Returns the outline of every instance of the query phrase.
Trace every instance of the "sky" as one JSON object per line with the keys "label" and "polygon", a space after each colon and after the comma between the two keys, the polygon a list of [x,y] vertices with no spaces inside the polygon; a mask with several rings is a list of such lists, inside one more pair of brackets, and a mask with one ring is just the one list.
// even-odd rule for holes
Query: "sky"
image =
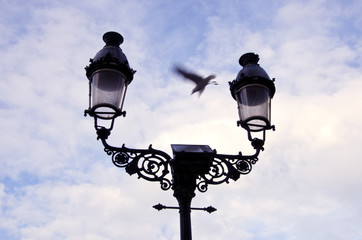
{"label": "sky", "polygon": [[[83,112],[88,106],[88,82],[84,68],[103,46],[102,35],[110,30],[123,34],[124,42],[121,47],[133,69],[137,70],[133,82],[129,85],[124,107],[128,116],[118,118],[109,140],[111,145],[143,149],[151,146],[172,155],[170,144],[205,144],[223,154],[253,154],[245,129],[235,126],[238,119],[236,102],[230,95],[228,82],[233,80],[241,69],[238,60],[243,53],[252,52],[259,54],[260,64],[275,81],[276,93],[272,101],[272,121],[277,131],[267,131],[265,147],[252,171],[235,182],[209,186],[207,193],[196,192],[192,207],[214,206],[218,210],[211,214],[200,211],[192,211],[192,232],[195,240],[289,240],[362,239],[361,143],[362,125],[362,2],[358,0],[277,0],[273,1],[251,0],[188,0],[182,1],[160,0],[81,0],[77,1],[15,0],[0,0],[0,132],[0,239],[23,240],[76,239],[97,240],[116,239],[139,240],[179,240],[179,218],[177,210],[155,210],[151,206],[160,203],[170,206],[178,205],[171,190],[163,191],[157,183],[149,182],[127,174],[124,169],[115,167],[96,136],[92,118],[83,116]],[[183,80],[172,72],[172,64],[180,64],[202,75],[215,74],[218,85],[209,85],[202,96],[190,95],[193,85]]]}

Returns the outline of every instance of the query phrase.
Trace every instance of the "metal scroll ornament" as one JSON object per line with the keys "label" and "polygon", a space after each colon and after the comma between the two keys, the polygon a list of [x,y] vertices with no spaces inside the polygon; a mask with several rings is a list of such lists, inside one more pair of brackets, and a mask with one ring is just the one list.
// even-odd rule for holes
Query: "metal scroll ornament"
{"label": "metal scroll ornament", "polygon": [[[126,172],[131,175],[137,174],[138,178],[142,178],[148,181],[156,182],[160,182],[161,189],[168,190],[172,187],[172,178],[169,167],[171,158],[166,152],[154,149],[151,144],[148,149],[134,149],[128,148],[123,144],[121,148],[108,145],[105,139],[101,138],[106,153],[111,156],[114,165],[120,168],[125,168]],[[240,175],[244,175],[250,173],[253,165],[257,162],[260,148],[257,148],[255,155],[244,156],[240,153],[237,155],[233,155],[217,154],[214,149],[213,158],[209,171],[205,174],[200,174],[196,181],[197,189],[201,192],[207,192],[209,184],[214,185],[225,183],[229,183],[230,179],[235,181],[239,179]]]}
{"label": "metal scroll ornament", "polygon": [[242,156],[240,152],[239,155],[227,155],[215,154],[210,171],[206,174],[200,175],[200,176],[197,182],[197,187],[200,192],[206,192],[209,184],[216,185],[224,183],[229,183],[230,178],[235,181],[239,179],[240,175],[245,175],[251,172],[253,163],[254,165],[259,159],[255,156]]}
{"label": "metal scroll ornament", "polygon": [[106,153],[112,157],[112,161],[114,165],[120,168],[125,168],[126,172],[130,174],[130,175],[137,174],[138,178],[142,178],[148,181],[160,182],[161,186],[161,189],[166,190],[170,189],[171,185],[171,181],[165,176],[170,173],[169,166],[170,156],[163,152],[158,150],[153,149],[151,145],[146,149],[141,150],[133,149],[128,148],[123,145],[121,148],[112,147],[107,144],[104,149]]}

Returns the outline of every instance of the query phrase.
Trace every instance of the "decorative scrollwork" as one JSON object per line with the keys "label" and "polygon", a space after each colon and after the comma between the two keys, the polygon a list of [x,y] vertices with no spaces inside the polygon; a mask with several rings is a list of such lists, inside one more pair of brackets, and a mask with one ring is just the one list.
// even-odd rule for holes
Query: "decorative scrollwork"
{"label": "decorative scrollwork", "polygon": [[199,178],[199,180],[197,183],[197,189],[201,192],[206,192],[208,189],[208,185],[205,180],[200,180],[202,178]]}
{"label": "decorative scrollwork", "polygon": [[130,175],[137,174],[138,178],[142,178],[149,181],[158,181],[161,185],[161,189],[166,190],[170,189],[172,184],[170,179],[165,176],[170,173],[169,168],[169,162],[171,158],[167,153],[154,149],[153,149],[151,145],[148,149],[133,149],[127,148],[123,145],[121,148],[113,147],[107,144],[105,140],[101,139],[105,148],[105,152],[112,157],[112,161],[114,165],[121,168],[125,168],[126,172],[130,174]]}
{"label": "decorative scrollwork", "polygon": [[241,174],[244,175],[250,173],[252,169],[252,165],[256,163],[258,160],[257,156],[259,152],[254,155],[250,156],[244,156],[239,153],[239,155],[229,155],[215,154],[211,165],[210,170],[207,174],[200,175],[200,177],[197,181],[197,187],[200,192],[206,192],[208,188],[208,184],[218,185],[225,182],[229,183],[230,178],[235,181],[238,180]]}
{"label": "decorative scrollwork", "polygon": [[[101,138],[103,144],[105,148],[105,152],[112,157],[112,161],[116,167],[124,168],[129,175],[137,174],[138,178],[142,178],[149,181],[159,182],[162,190],[168,190],[175,184],[172,180],[172,177],[169,170],[171,158],[168,154],[162,151],[154,149],[150,145],[148,149],[131,149],[123,146],[119,148],[108,145],[105,138]],[[260,149],[256,149],[256,154],[249,156],[244,156],[240,153],[237,155],[231,155],[217,154],[214,149],[213,157],[209,171],[205,174],[197,175],[196,184],[197,189],[201,192],[207,192],[209,183],[210,184],[216,185],[224,183],[229,183],[230,179],[235,181],[239,179],[240,175],[244,175],[250,173],[253,165],[257,162]]]}
{"label": "decorative scrollwork", "polygon": [[125,167],[129,164],[129,160],[130,158],[126,153],[120,152],[116,152],[118,153],[112,154],[112,162],[113,162],[115,166],[120,167]]}
{"label": "decorative scrollwork", "polygon": [[243,160],[239,160],[234,164],[236,169],[242,174],[247,174],[252,170],[252,166],[250,161]]}

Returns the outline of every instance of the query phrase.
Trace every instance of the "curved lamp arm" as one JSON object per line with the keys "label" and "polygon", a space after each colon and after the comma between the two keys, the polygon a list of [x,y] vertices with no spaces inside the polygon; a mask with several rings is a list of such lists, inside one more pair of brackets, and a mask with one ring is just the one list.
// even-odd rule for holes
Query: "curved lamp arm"
{"label": "curved lamp arm", "polygon": [[229,183],[230,179],[237,181],[240,177],[240,175],[245,175],[251,172],[253,166],[258,160],[258,156],[261,150],[263,150],[262,146],[258,147],[259,148],[254,147],[257,151],[252,155],[243,155],[240,151],[238,155],[221,154],[217,154],[215,149],[211,167],[208,173],[200,175],[200,177],[197,182],[197,187],[200,192],[206,192],[209,184],[218,185],[224,183]]}
{"label": "curved lamp arm", "polygon": [[110,155],[115,166],[122,168],[125,168],[126,172],[131,175],[137,174],[138,178],[142,178],[148,181],[160,182],[161,186],[161,189],[166,190],[170,189],[171,185],[171,176],[169,176],[169,164],[171,157],[166,153],[162,151],[158,150],[152,148],[151,144],[148,149],[135,149],[127,148],[123,143],[122,147],[116,147],[109,145],[104,137],[98,136],[104,146],[104,151],[109,155]]}

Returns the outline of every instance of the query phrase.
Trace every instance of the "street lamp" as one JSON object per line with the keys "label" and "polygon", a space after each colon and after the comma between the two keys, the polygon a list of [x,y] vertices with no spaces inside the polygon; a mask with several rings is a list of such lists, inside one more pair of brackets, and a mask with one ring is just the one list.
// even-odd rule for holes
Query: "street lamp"
{"label": "street lamp", "polygon": [[[252,143],[253,146],[257,144],[262,145],[264,144],[265,136],[265,130],[274,129],[274,126],[271,125],[271,99],[275,93],[274,78],[272,81],[263,68],[260,67],[258,63],[259,59],[259,55],[252,53],[246,53],[241,56],[238,63],[243,67],[239,72],[235,80],[230,83],[230,90],[233,97],[237,102],[239,115],[240,119],[237,124],[247,130],[249,139]],[[253,139],[251,135],[252,132],[263,132],[263,139]]]}
{"label": "street lamp", "polygon": [[[256,152],[251,155],[244,155],[240,152],[234,155],[218,153],[207,145],[189,145],[171,144],[173,158],[163,151],[155,149],[151,145],[146,149],[137,149],[127,148],[124,144],[120,147],[115,147],[108,144],[107,140],[113,127],[115,119],[119,116],[125,116],[123,105],[127,88],[133,79],[135,71],[130,67],[126,57],[119,46],[123,41],[123,37],[117,32],[108,32],[104,34],[103,39],[106,44],[90,62],[86,69],[86,75],[89,80],[89,108],[85,111],[85,115],[89,115],[94,118],[94,124],[97,134],[97,139],[101,140],[105,151],[111,158],[115,166],[123,168],[131,175],[136,174],[139,178],[160,183],[161,189],[166,190],[172,189],[178,202],[179,207],[169,207],[158,204],[153,207],[157,209],[172,208],[179,209],[180,219],[180,230],[181,240],[192,240],[190,210],[204,210],[210,213],[216,210],[212,207],[202,208],[191,208],[191,202],[197,189],[201,192],[206,192],[209,184],[214,185],[226,183],[231,179],[235,181],[243,174],[248,174],[252,169],[252,165],[258,161],[258,156],[263,147],[265,139],[265,130],[275,129],[271,124],[270,115],[271,99],[275,94],[274,78],[272,81],[267,74],[258,64],[259,56],[253,53],[247,53],[241,56],[239,62],[242,67],[235,80],[229,82],[231,94],[237,103],[240,118],[237,124],[247,130],[249,139]],[[263,132],[262,139],[252,137],[252,132]],[[108,125],[103,122],[110,122]]]}
{"label": "street lamp", "polygon": [[115,117],[124,116],[126,113],[122,110],[127,88],[133,79],[133,76],[135,72],[129,65],[126,57],[119,46],[123,43],[123,38],[118,32],[108,32],[103,35],[103,39],[106,44],[96,55],[93,59],[90,60],[90,65],[86,67],[86,75],[89,80],[89,108],[85,112],[95,118],[96,128],[99,133],[108,134],[111,132],[104,131],[104,126],[99,126],[97,120],[111,120],[111,124],[108,130],[112,130]]}

